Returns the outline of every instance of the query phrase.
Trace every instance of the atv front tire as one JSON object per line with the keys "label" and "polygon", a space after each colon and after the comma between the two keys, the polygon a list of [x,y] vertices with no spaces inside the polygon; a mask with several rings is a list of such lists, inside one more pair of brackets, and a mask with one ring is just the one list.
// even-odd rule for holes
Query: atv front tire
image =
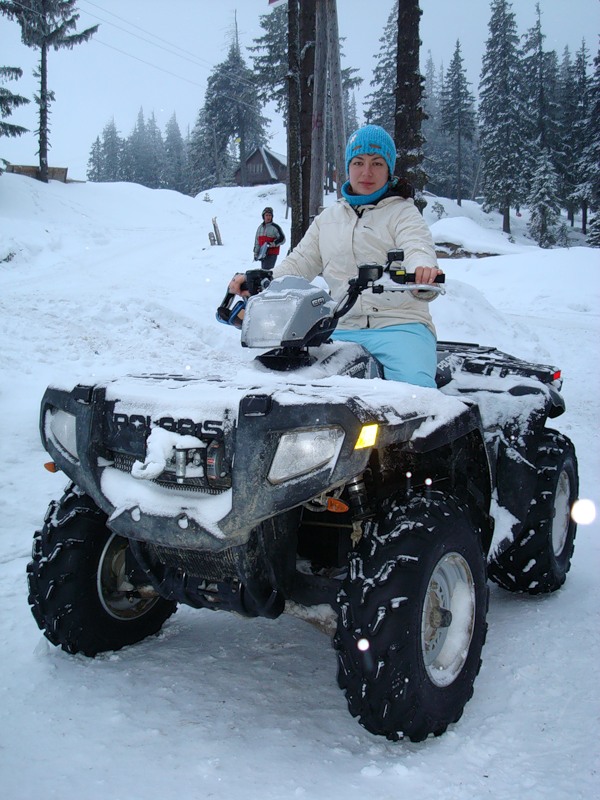
{"label": "atv front tire", "polygon": [[132,586],[126,571],[127,540],[114,534],[106,525],[106,516],[90,498],[71,485],[57,504],[54,500],[48,508],[43,528],[35,534],[31,561],[27,567],[29,590],[28,601],[37,624],[51,643],[70,653],[80,653],[92,657],[103,651],[117,650],[157,633],[165,622],[176,610],[176,604],[157,596],[149,586]]}
{"label": "atv front tire", "polygon": [[345,692],[351,714],[369,731],[396,740],[402,736],[420,742],[430,734],[441,735],[450,723],[457,722],[473,692],[473,684],[481,664],[481,651],[486,637],[488,596],[484,556],[480,533],[472,523],[467,507],[451,496],[432,490],[429,497],[417,496],[396,505],[366,525],[362,539],[351,556],[349,573],[338,596],[340,610],[334,644],[338,657],[338,683]]}
{"label": "atv front tire", "polygon": [[520,536],[498,557],[489,563],[489,577],[508,591],[535,594],[554,592],[563,585],[570,568],[577,526],[571,515],[571,510],[578,494],[578,470],[574,446],[567,437],[554,430],[548,429],[544,434],[538,449],[536,464],[538,476],[537,484],[526,521]]}

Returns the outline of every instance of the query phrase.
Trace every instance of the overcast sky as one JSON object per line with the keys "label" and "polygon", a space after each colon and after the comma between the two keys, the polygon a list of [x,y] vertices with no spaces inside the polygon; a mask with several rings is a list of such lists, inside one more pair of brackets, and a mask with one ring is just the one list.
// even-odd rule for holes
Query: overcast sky
{"label": "overcast sky", "polygon": [[[267,0],[144,0],[79,0],[78,32],[99,22],[100,29],[88,43],[49,54],[48,79],[57,101],[51,106],[50,166],[68,166],[70,177],[84,180],[90,148],[112,117],[122,137],[130,134],[141,106],[147,118],[153,111],[161,130],[175,111],[183,136],[193,124],[203,103],[206,81],[214,66],[225,59],[233,33],[236,10],[240,42],[249,67],[251,62],[245,49],[263,34],[258,17],[270,12]],[[421,0],[422,69],[430,50],[436,65],[447,68],[459,38],[472,90],[477,90],[482,56],[488,34],[490,3],[486,0]],[[394,0],[337,0],[340,37],[345,37],[343,66],[354,66],[365,82],[356,100],[360,114],[384,28]],[[592,57],[596,54],[600,24],[600,0],[540,0],[546,49],[555,49],[561,58],[565,45],[574,53],[584,38]],[[22,80],[4,85],[12,91],[32,98],[38,86],[32,75],[38,52],[21,45],[19,25],[0,16],[0,65],[22,67],[24,74]],[[32,131],[17,139],[0,138],[0,155],[13,163],[37,164],[36,109],[34,103],[16,110],[7,121],[27,127]],[[535,22],[535,0],[512,0],[520,35]],[[270,132],[274,151],[285,153],[285,140],[279,120],[274,120]]]}

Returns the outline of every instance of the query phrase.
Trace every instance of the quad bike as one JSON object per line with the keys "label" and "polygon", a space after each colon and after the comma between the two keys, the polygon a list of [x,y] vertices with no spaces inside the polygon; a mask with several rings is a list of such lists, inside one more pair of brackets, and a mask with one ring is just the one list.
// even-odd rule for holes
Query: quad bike
{"label": "quad bike", "polygon": [[338,321],[365,291],[444,291],[443,287],[410,284],[393,251],[386,266],[362,266],[339,304],[326,291],[292,275],[271,281],[259,270],[248,302],[226,295],[218,316],[241,326],[242,345],[265,351],[234,377],[128,376],[104,383],[46,390],[41,404],[40,431],[53,470],[62,470],[71,480],[61,500],[50,504],[42,529],[35,534],[32,559],[28,566],[29,601],[36,622],[50,641],[70,653],[96,654],[125,647],[158,632],[179,604],[273,618],[295,607],[329,606],[338,615],[333,644],[337,654],[339,684],[346,694],[349,710],[371,733],[417,741],[442,733],[461,717],[480,667],[487,626],[487,576],[510,591],[534,594],[559,589],[571,564],[576,527],[569,513],[578,493],[577,460],[572,442],[545,422],[564,413],[560,372],[477,344],[438,342],[437,390],[382,380],[381,366],[360,345],[330,341]]}

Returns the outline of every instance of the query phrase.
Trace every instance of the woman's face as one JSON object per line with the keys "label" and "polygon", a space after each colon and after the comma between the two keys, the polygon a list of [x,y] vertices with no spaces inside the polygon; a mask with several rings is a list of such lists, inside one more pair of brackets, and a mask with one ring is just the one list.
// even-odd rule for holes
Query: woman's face
{"label": "woman's face", "polygon": [[360,195],[370,195],[382,188],[389,181],[389,173],[388,166],[384,158],[378,155],[365,155],[356,156],[350,161],[349,168],[349,180],[354,193]]}

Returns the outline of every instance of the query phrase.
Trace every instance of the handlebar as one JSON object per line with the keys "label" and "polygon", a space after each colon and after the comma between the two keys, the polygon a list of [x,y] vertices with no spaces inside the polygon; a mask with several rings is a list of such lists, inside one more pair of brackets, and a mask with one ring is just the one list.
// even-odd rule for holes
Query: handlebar
{"label": "handlebar", "polygon": [[273,276],[272,270],[256,269],[251,270],[247,270],[245,274],[246,279],[240,287],[242,291],[248,291],[251,296],[257,294],[269,285]]}
{"label": "handlebar", "polygon": [[[440,284],[445,284],[445,274],[437,275],[432,284],[415,284],[416,273],[408,273],[402,268],[393,268],[389,260],[387,266],[375,265],[362,265],[358,267],[358,277],[350,280],[347,294],[339,302],[334,311],[334,319],[338,319],[348,313],[355,304],[362,292],[369,289],[376,294],[380,294],[384,292],[421,291],[433,292],[437,294],[445,294],[445,288]],[[374,283],[383,277],[384,271],[389,273],[391,280],[395,285],[384,285]]]}
{"label": "handlebar", "polygon": [[[225,324],[232,325],[241,330],[244,309],[246,304],[245,298],[227,291],[216,313],[217,320]],[[240,287],[242,291],[248,291],[250,295],[255,295],[267,287],[272,279],[272,271],[260,269],[248,270],[245,274],[245,280]]]}
{"label": "handlebar", "polygon": [[[407,273],[403,267],[394,265],[402,261],[404,256],[403,251],[393,250],[388,252],[388,260],[386,266],[369,264],[359,266],[357,277],[349,280],[347,293],[338,303],[333,312],[333,319],[337,320],[349,312],[363,292],[370,289],[373,294],[388,292],[406,291],[445,294],[445,274],[437,275],[433,283],[415,283],[416,273]],[[240,328],[246,302],[245,298],[227,292],[216,314],[218,321]],[[258,294],[269,285],[272,279],[272,271],[257,269],[245,272],[246,280],[241,285],[241,291],[248,291],[250,295]],[[375,283],[383,277],[384,271],[388,273],[391,282],[384,285]]]}
{"label": "handlebar", "polygon": [[401,276],[390,276],[394,282],[399,285],[394,286],[372,285],[372,292],[377,294],[385,292],[408,291],[424,291],[433,292],[439,294],[445,294],[445,288],[439,284],[445,284],[445,274],[437,275],[432,284],[420,283],[415,283],[416,273],[405,273]]}
{"label": "handlebar", "polygon": [[[404,280],[397,281],[402,284],[407,283],[415,284],[416,273],[405,273]],[[434,280],[434,284],[442,284],[445,283],[445,274],[443,273],[437,275]],[[430,287],[434,286],[432,284],[418,284]],[[414,284],[412,287],[408,287],[414,289]]]}

